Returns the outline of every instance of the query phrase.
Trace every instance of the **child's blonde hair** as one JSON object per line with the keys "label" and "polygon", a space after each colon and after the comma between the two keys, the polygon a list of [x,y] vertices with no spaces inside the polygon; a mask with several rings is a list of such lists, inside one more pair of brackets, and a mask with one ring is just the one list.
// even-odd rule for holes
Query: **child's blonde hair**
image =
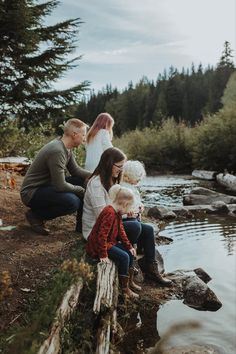
{"label": "child's blonde hair", "polygon": [[141,181],[146,175],[146,173],[145,168],[143,163],[137,160],[129,160],[125,162],[123,169],[123,181],[125,182],[132,183]]}
{"label": "child's blonde hair", "polygon": [[123,204],[127,204],[129,209],[130,208],[134,202],[134,195],[132,191],[128,188],[118,185],[120,184],[116,184],[112,186],[109,191],[109,197],[113,205],[118,206],[122,205]]}

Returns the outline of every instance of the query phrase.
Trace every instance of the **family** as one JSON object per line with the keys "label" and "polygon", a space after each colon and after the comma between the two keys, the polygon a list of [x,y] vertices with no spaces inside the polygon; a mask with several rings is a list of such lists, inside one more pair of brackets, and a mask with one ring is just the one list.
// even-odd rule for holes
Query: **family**
{"label": "family", "polygon": [[[119,279],[123,294],[130,298],[137,298],[141,287],[134,282],[135,269],[132,262],[136,256],[136,247],[138,253],[143,255],[138,262],[142,272],[150,279],[164,286],[171,286],[171,281],[160,274],[155,258],[156,254],[154,230],[152,226],[142,221],[143,206],[137,187],[138,183],[145,177],[145,170],[143,164],[138,161],[127,160],[126,155],[119,149],[112,146],[114,120],[109,113],[100,113],[87,133],[87,124],[76,118],[70,119],[64,124],[64,131],[62,137],[55,139],[43,146],[36,156],[25,177],[21,189],[21,198],[24,204],[29,208],[26,214],[26,218],[34,232],[47,236],[51,232],[46,227],[45,222],[60,216],[76,213],[76,231],[81,232],[86,242],[86,250],[88,255],[102,262],[110,262],[110,259],[116,262],[118,269]],[[86,149],[85,169],[79,167],[71,150],[85,143]]]}

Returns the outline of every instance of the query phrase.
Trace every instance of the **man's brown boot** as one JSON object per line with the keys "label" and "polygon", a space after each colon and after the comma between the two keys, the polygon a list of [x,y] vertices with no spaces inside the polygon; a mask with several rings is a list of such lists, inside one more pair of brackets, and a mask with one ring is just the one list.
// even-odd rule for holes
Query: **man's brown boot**
{"label": "man's brown boot", "polygon": [[126,297],[130,299],[135,299],[139,298],[139,295],[134,292],[130,289],[128,285],[129,283],[129,276],[123,275],[119,275],[119,282],[122,289],[122,294],[123,292],[124,297]]}
{"label": "man's brown boot", "polygon": [[37,233],[43,235],[48,235],[50,231],[48,230],[50,229],[45,228],[44,224],[42,220],[37,218],[33,213],[31,209],[25,213],[25,215],[27,220],[31,226],[32,230]]}

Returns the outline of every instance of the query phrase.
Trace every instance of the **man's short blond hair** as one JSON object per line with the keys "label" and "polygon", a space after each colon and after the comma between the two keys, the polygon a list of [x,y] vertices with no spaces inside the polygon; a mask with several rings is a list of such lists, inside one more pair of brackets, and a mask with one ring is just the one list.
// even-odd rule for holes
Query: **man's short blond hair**
{"label": "man's short blond hair", "polygon": [[63,130],[65,135],[69,135],[74,131],[78,129],[80,129],[84,127],[88,128],[88,125],[82,121],[76,118],[72,118],[68,120],[67,120],[64,125]]}

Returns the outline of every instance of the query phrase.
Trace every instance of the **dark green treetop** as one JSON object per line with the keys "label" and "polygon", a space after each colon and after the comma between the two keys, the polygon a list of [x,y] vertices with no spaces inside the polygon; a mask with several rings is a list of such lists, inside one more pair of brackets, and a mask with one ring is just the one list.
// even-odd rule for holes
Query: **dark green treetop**
{"label": "dark green treetop", "polygon": [[77,61],[82,57],[78,57],[71,58],[71,54],[76,48],[78,29],[82,22],[79,18],[71,19],[52,25],[45,25],[45,17],[51,14],[54,9],[58,6],[59,2],[55,0],[51,0],[44,3],[40,3],[35,0],[0,0],[0,122],[16,117],[22,126],[36,125],[48,119],[58,112],[75,103],[88,85],[88,82],[83,82],[73,87],[63,90],[58,90],[53,88],[53,84],[67,71],[77,65]]}

